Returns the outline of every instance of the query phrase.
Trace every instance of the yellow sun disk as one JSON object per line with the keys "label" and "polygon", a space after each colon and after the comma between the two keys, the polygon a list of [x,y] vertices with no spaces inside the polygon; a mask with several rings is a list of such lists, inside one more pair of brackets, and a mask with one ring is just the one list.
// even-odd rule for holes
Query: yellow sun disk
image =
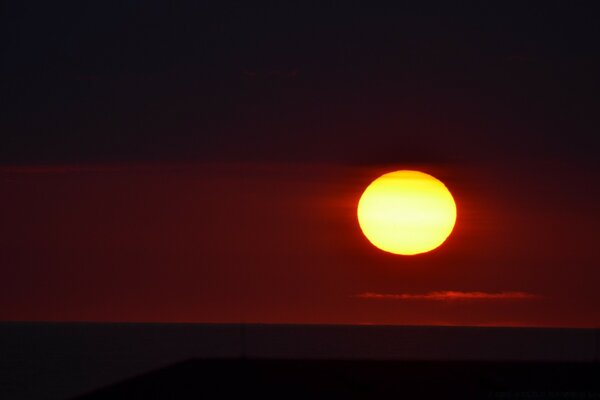
{"label": "yellow sun disk", "polygon": [[443,243],[450,234],[456,221],[456,205],[452,196],[449,191],[443,183],[430,175],[421,172],[402,170],[383,175],[371,183],[364,192],[359,202],[357,212],[360,227],[367,238],[374,245],[382,250],[396,254],[413,255],[433,250]]}

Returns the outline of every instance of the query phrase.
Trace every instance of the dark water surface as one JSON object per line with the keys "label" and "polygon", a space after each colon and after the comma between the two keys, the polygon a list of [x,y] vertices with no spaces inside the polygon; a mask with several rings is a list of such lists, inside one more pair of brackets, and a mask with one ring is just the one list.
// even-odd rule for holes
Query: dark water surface
{"label": "dark water surface", "polygon": [[[461,388],[477,388],[476,392],[464,392],[516,398],[518,390],[538,390],[540,394],[560,398],[568,395],[589,398],[600,398],[592,381],[600,381],[598,330],[586,329],[376,326],[193,324],[16,323],[0,323],[0,399],[63,399],[91,393],[102,394],[98,389],[128,391],[137,386],[137,395],[144,396],[143,388],[148,388],[148,376],[168,391],[173,384],[189,387],[185,392],[170,392],[175,398],[194,393],[207,382],[219,382],[224,379],[252,377],[247,390],[264,391],[266,387],[283,389],[281,385],[305,385],[293,393],[314,397],[316,392],[305,392],[311,388],[320,393],[346,393],[352,398],[389,392],[397,394],[411,382],[447,382],[438,388],[442,391],[453,391],[457,382]],[[419,384],[406,393],[418,396]],[[396,379],[398,374],[410,379],[403,384]],[[278,383],[266,378],[279,373]],[[327,380],[326,376],[337,376],[336,380]],[[534,386],[523,384],[530,378]],[[119,396],[115,391],[110,396]]]}
{"label": "dark water surface", "polygon": [[476,361],[409,361],[387,360],[222,360],[204,360],[187,361],[134,378],[82,396],[81,400],[126,399],[181,399],[224,398],[295,399],[380,399],[384,398],[407,399],[483,399],[518,398],[557,399],[600,398],[600,365],[596,363]]}

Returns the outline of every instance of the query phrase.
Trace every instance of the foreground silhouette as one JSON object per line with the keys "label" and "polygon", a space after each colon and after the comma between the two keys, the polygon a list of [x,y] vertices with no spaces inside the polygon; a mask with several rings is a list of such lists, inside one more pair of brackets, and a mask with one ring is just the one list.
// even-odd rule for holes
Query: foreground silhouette
{"label": "foreground silhouette", "polygon": [[218,360],[197,360],[184,362],[131,379],[85,395],[80,399],[146,399],[151,398],[178,399],[221,398],[237,395],[284,399],[347,398],[378,398],[375,396],[391,396],[410,399],[459,397],[464,398],[600,398],[600,363],[468,362],[339,361],[307,360]]}

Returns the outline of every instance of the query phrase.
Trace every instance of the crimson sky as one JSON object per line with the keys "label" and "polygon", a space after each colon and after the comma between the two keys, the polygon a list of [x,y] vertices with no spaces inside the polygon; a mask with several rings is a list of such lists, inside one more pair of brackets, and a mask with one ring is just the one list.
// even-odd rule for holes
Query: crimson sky
{"label": "crimson sky", "polygon": [[[597,113],[600,61],[598,25],[590,8],[547,2],[541,6],[486,5],[462,9],[446,4],[384,8],[312,4],[261,8],[225,3],[126,1],[116,5],[88,2],[69,6],[39,1],[13,3],[0,14],[1,37],[0,200],[0,320],[56,320],[516,325],[597,327],[600,322],[599,268],[596,240],[600,235],[600,168],[597,155],[600,121]],[[378,251],[362,237],[354,209],[362,190],[380,174],[398,169],[419,169],[444,181],[455,196],[459,213],[455,230],[443,247],[422,256],[400,257]]]}
{"label": "crimson sky", "polygon": [[[580,194],[591,189],[585,174],[563,167],[521,165],[518,176],[492,166],[410,165],[442,178],[455,195],[458,207],[458,220],[454,233],[442,247],[425,255],[405,257],[383,253],[368,243],[359,230],[354,210],[362,189],[381,173],[402,165],[382,167],[356,167],[315,164],[230,164],[11,168],[2,172],[2,184],[7,189],[2,199],[2,289],[0,315],[3,319],[157,321],[361,323],[409,324],[471,324],[593,326],[598,321],[600,298],[595,285],[600,277],[594,243],[600,233],[596,222],[600,211],[594,197]],[[426,298],[431,292],[462,292],[466,298]],[[506,292],[519,292],[525,295],[499,295]],[[385,296],[364,296],[368,292]]]}

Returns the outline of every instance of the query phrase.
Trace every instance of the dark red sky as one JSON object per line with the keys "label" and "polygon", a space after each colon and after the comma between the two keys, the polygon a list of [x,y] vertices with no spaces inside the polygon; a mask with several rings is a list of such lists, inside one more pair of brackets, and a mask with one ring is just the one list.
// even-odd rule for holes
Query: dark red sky
{"label": "dark red sky", "polygon": [[[0,320],[45,320],[269,322],[595,326],[600,325],[599,260],[595,243],[600,235],[600,188],[598,91],[600,87],[599,29],[593,9],[556,2],[533,6],[507,4],[459,9],[445,4],[383,8],[313,4],[259,8],[226,3],[137,1],[68,5],[34,1],[6,6],[0,16],[0,91],[3,95],[0,125]],[[354,211],[361,192],[377,175],[397,169],[419,169],[442,179],[456,197],[459,222],[445,245],[422,256],[404,257],[379,252],[362,237]],[[445,300],[444,292],[458,292],[459,299]]]}
{"label": "dark red sky", "polygon": [[[600,233],[597,222],[600,211],[597,203],[598,185],[581,172],[565,166],[517,165],[519,175],[493,166],[410,165],[443,178],[456,197],[459,218],[454,232],[444,245],[431,253],[408,258],[380,252],[366,241],[357,224],[355,208],[362,189],[381,172],[404,166],[366,167],[272,163],[268,164],[224,164],[129,166],[90,166],[83,168],[16,168],[2,172],[2,184],[7,189],[2,199],[2,284],[0,318],[7,319],[157,321],[235,321],[332,323],[453,324],[504,324],[594,326],[600,318],[596,240]],[[537,297],[521,299],[429,300],[365,299],[356,296],[366,292],[385,294],[424,294],[437,291],[524,292]]]}

